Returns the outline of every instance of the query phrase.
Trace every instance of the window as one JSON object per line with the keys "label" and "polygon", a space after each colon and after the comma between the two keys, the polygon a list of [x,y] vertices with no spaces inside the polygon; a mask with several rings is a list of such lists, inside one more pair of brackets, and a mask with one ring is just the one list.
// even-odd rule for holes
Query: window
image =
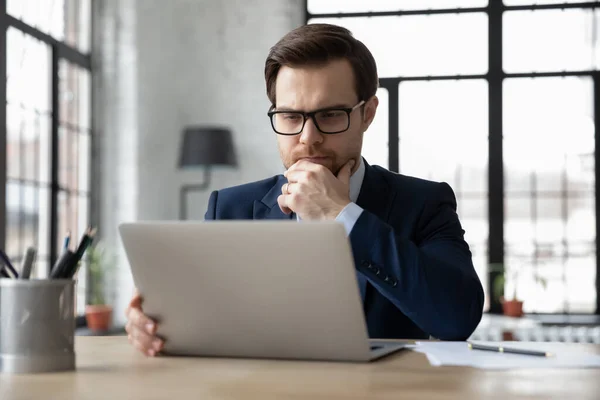
{"label": "window", "polygon": [[[566,10],[519,11],[506,12],[503,18],[504,66],[505,72],[536,72],[559,71],[576,71],[598,69],[600,65],[600,44],[597,39],[597,24],[600,18],[600,11],[577,9],[568,9]],[[560,25],[560,29],[555,28]]]}
{"label": "window", "polygon": [[341,25],[351,30],[356,38],[362,41],[372,53],[377,63],[379,77],[472,74],[487,73],[487,16],[483,13],[471,13],[469,14],[458,14],[422,16],[396,16],[372,18],[368,17],[315,19],[314,22]]}
{"label": "window", "polygon": [[[0,244],[14,263],[19,266],[28,246],[35,246],[38,251],[34,277],[46,277],[50,265],[62,251],[64,235],[69,231],[76,243],[89,225],[90,179],[92,133],[91,128],[91,85],[89,56],[79,51],[89,51],[90,29],[90,1],[70,0],[45,1],[23,0],[7,0],[7,17],[3,18],[7,44],[5,58],[6,68],[6,170],[1,168],[0,172],[6,192],[4,209],[0,213],[0,217],[6,216],[6,222],[2,226],[5,243]],[[79,312],[83,313],[85,302],[86,279],[79,279],[77,307]]]}
{"label": "window", "polygon": [[[593,312],[596,294],[594,285],[596,271],[595,244],[594,147],[593,82],[589,77],[552,78],[524,78],[507,79],[504,84],[504,146],[506,215],[505,230],[505,254],[507,267],[519,270],[517,290],[520,297],[525,300],[526,311],[547,312]],[[546,290],[535,279],[536,274],[547,280]],[[509,282],[513,288],[517,282]]]}
{"label": "window", "polygon": [[28,246],[35,245],[38,250],[37,272],[47,269],[49,258],[49,243],[47,235],[48,230],[50,191],[50,178],[51,94],[50,51],[47,45],[13,28],[7,30],[7,87],[6,98],[7,132],[6,233],[6,252],[10,258],[19,264]]}
{"label": "window", "polygon": [[70,45],[85,53],[90,52],[91,36],[91,0],[7,0],[7,13],[36,29]]}
{"label": "window", "polygon": [[[486,289],[486,310],[500,311],[499,299],[490,296],[496,274],[487,267],[491,262],[522,270],[517,283],[507,279],[506,293],[517,287],[520,296],[525,299],[525,311],[535,313],[581,313],[600,312],[596,226],[600,225],[596,213],[596,123],[600,116],[594,115],[595,87],[599,87],[600,49],[597,32],[600,12],[595,1],[565,0],[465,0],[345,1],[308,0],[308,23],[332,23],[346,27],[372,51],[378,66],[381,102],[376,119],[379,124],[375,138],[365,135],[364,152],[395,171],[431,180],[448,182],[454,190],[458,201],[458,212],[473,254],[474,265]],[[548,280],[545,291],[533,278],[536,274]],[[386,128],[388,132],[387,156],[380,132]],[[381,108],[389,106],[383,122]]]}

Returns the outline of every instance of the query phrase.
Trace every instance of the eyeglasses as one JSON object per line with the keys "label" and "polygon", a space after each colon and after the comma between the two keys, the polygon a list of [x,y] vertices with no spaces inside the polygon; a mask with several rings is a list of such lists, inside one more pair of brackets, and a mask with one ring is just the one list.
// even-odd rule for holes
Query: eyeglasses
{"label": "eyeglasses", "polygon": [[269,111],[268,115],[270,119],[273,130],[278,134],[283,135],[296,135],[302,132],[308,118],[312,119],[315,125],[320,132],[326,134],[334,134],[343,132],[349,129],[350,125],[350,116],[353,111],[365,104],[364,100],[351,108],[330,108],[318,110],[311,112],[289,111]]}

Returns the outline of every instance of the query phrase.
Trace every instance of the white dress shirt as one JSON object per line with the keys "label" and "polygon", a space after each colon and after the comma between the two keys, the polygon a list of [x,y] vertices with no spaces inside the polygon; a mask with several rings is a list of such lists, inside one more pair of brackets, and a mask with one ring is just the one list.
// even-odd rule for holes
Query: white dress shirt
{"label": "white dress shirt", "polygon": [[[349,185],[349,195],[351,202],[340,212],[336,218],[336,220],[344,225],[347,235],[350,235],[354,225],[364,210],[356,204],[363,182],[365,174],[365,165],[361,156],[360,159],[360,164],[358,168],[350,178]],[[300,219],[297,215],[297,220],[300,221]]]}

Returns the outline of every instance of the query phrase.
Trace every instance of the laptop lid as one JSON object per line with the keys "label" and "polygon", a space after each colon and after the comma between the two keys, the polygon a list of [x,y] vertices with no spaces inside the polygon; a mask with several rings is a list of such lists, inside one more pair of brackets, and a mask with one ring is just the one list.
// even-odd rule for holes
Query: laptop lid
{"label": "laptop lid", "polygon": [[149,222],[123,223],[119,228],[136,286],[144,298],[143,310],[159,321],[158,334],[166,339],[164,352],[168,354],[237,357],[366,361],[370,358],[368,338],[350,245],[342,225],[334,222],[255,221],[210,221],[206,222]]}

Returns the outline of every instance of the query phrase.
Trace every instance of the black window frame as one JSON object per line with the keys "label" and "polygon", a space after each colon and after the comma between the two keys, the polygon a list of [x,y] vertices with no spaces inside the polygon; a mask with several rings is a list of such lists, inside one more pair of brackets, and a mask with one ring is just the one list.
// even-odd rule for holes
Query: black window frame
{"label": "black window frame", "polygon": [[[1,130],[0,139],[0,222],[0,248],[6,248],[6,194],[7,172],[7,115],[6,111],[7,95],[6,79],[7,71],[7,30],[12,27],[50,47],[51,61],[50,67],[51,81],[51,117],[50,144],[51,148],[50,165],[50,217],[48,235],[50,266],[56,261],[58,245],[58,201],[59,193],[66,190],[59,183],[59,170],[60,150],[59,146],[60,110],[59,66],[62,59],[76,66],[92,73],[91,55],[83,53],[74,46],[61,41],[7,13],[7,0],[0,0],[0,76],[6,77],[0,80],[0,121]],[[94,149],[93,118],[94,120],[92,90],[90,89],[90,135],[91,148]],[[87,212],[91,225],[93,216],[90,212],[93,208],[92,202],[94,202],[93,187],[90,187],[89,196],[90,200]],[[92,153],[89,157],[90,162],[88,166],[91,179],[94,175],[94,167],[92,161]],[[93,37],[93,19],[90,15],[90,37]]]}
{"label": "black window frame", "polygon": [[[399,173],[399,135],[399,86],[401,82],[416,81],[483,79],[488,82],[489,109],[488,172],[488,217],[489,225],[488,248],[488,264],[504,265],[505,256],[504,229],[505,214],[504,210],[505,202],[503,148],[503,83],[505,79],[514,78],[564,77],[571,76],[592,78],[594,87],[594,116],[595,150],[600,146],[600,71],[595,70],[518,73],[506,73],[503,69],[503,16],[506,11],[569,9],[595,9],[600,7],[600,2],[507,6],[500,0],[489,0],[488,5],[483,7],[367,12],[329,13],[311,13],[308,8],[308,0],[305,0],[305,23],[317,18],[341,18],[448,14],[486,13],[489,19],[488,32],[488,58],[489,68],[487,73],[475,75],[421,76],[379,78],[380,86],[389,92],[389,143],[398,143],[398,146],[388,146],[389,158],[389,170]],[[600,162],[600,151],[594,151],[595,196],[596,258],[596,305],[595,314],[600,316],[600,249],[598,235],[600,231]],[[496,277],[505,273],[500,268],[488,272],[488,293],[494,293],[493,287]],[[502,313],[501,305],[494,296],[490,296],[490,313]]]}

